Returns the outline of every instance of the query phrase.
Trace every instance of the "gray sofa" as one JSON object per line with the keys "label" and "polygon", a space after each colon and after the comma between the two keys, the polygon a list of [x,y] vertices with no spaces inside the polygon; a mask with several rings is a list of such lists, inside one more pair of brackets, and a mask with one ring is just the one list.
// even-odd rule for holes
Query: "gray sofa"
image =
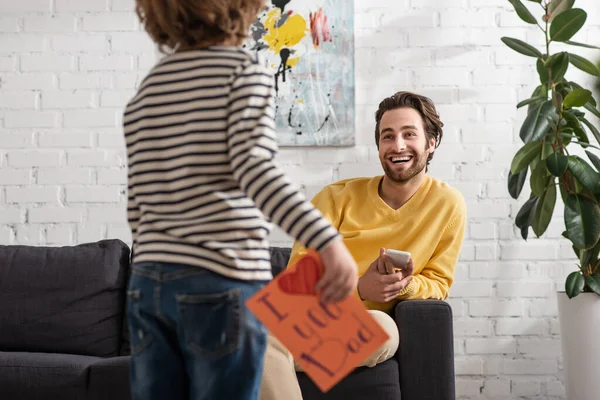
{"label": "gray sofa", "polygon": [[[302,372],[297,373],[304,400],[346,400],[350,399],[405,400],[455,400],[455,389],[452,310],[447,302],[432,300],[412,300],[399,302],[393,310],[392,315],[397,323],[400,335],[400,345],[395,357],[372,368],[366,367],[357,368],[347,377],[326,393],[322,393],[314,383]],[[286,267],[290,254],[290,248],[273,248],[271,250],[271,260],[274,276]]]}
{"label": "gray sofa", "polygon": [[129,399],[129,342],[124,323],[125,289],[129,267],[130,250],[126,244],[118,240],[107,240],[94,243],[63,247],[0,246],[0,400],[26,400],[30,399],[51,400],[72,400]]}
{"label": "gray sofa", "polygon": [[[82,245],[59,247],[22,246],[0,246],[0,400],[54,399],[69,400],[129,400],[129,341],[124,310],[130,251],[126,244],[118,240],[106,240]],[[455,400],[454,379],[452,313],[447,303],[438,301],[406,301],[398,303],[393,313],[400,330],[400,347],[396,357],[373,368],[358,368],[329,392],[324,395],[304,373],[297,374],[305,400],[335,399],[422,400]],[[290,249],[272,247],[271,252],[274,275],[278,274],[287,265]]]}

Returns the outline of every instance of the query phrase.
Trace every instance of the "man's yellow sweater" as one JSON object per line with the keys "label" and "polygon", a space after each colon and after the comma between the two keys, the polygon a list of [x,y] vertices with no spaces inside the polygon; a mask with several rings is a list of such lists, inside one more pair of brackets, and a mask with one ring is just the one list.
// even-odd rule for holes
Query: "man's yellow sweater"
{"label": "man's yellow sweater", "polygon": [[[379,196],[378,189],[382,176],[370,178],[360,178],[344,180],[327,186],[312,199],[312,203],[321,211],[342,234],[344,242],[359,266],[359,276],[363,275],[374,260],[378,258],[380,247],[410,252],[414,263],[414,278],[395,300],[387,303],[364,301],[366,308],[389,311],[399,299],[444,299],[448,296],[462,244],[466,221],[466,205],[460,192],[441,181],[427,176],[418,190],[406,203],[396,210],[388,206]],[[305,253],[305,249],[297,241],[293,246],[290,263],[294,262],[297,257]]]}

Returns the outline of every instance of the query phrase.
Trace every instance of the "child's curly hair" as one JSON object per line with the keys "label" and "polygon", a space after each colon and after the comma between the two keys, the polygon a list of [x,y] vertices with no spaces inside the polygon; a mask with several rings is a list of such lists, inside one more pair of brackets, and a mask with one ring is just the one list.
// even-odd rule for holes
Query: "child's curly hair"
{"label": "child's curly hair", "polygon": [[136,0],[136,12],[149,35],[158,44],[161,51],[197,48],[226,43],[237,45],[241,44],[248,35],[250,26],[265,3],[265,0]]}

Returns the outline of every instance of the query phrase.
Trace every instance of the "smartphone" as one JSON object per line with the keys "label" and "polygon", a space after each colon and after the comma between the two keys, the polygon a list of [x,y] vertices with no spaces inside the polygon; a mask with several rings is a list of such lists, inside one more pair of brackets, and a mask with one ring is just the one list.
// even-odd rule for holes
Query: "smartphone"
{"label": "smartphone", "polygon": [[386,249],[386,253],[391,260],[394,263],[394,267],[400,269],[405,268],[409,261],[411,257],[411,253],[409,252],[397,250],[390,249]]}

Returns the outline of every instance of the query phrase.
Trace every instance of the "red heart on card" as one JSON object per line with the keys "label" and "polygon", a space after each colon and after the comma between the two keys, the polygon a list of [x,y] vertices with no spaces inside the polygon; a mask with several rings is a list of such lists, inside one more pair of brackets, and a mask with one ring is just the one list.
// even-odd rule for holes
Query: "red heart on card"
{"label": "red heart on card", "polygon": [[315,295],[315,286],[321,274],[320,265],[318,261],[312,255],[305,255],[294,264],[294,270],[286,271],[279,277],[278,282],[279,287],[284,293],[296,295]]}

